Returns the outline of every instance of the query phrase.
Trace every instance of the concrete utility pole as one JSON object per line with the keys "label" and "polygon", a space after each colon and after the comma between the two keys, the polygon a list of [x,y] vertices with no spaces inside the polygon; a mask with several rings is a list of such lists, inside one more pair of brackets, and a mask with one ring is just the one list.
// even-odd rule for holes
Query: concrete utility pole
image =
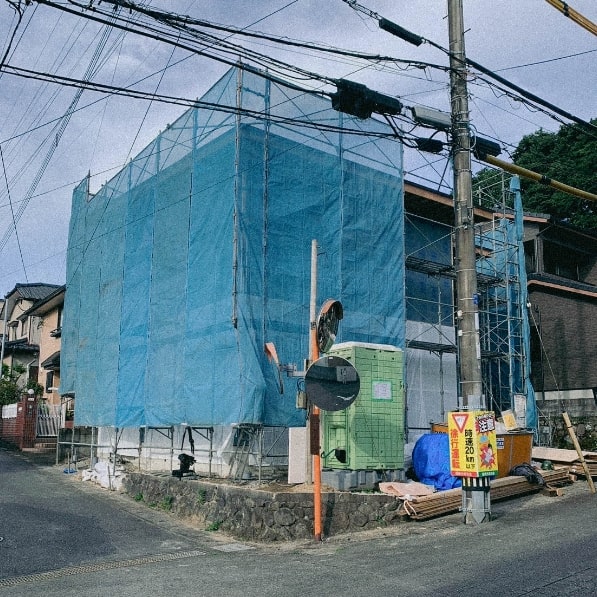
{"label": "concrete utility pole", "polygon": [[[474,222],[474,207],[472,193],[471,148],[464,36],[463,7],[462,0],[448,0],[449,43],[451,72],[450,77],[452,134],[454,182],[455,232],[455,259],[457,300],[459,391],[463,408],[481,408],[482,387],[477,285]],[[466,523],[479,523],[490,520],[489,483],[488,478],[474,479],[463,478],[463,507]]]}
{"label": "concrete utility pole", "polygon": [[479,406],[482,392],[478,327],[477,286],[471,163],[471,147],[465,59],[462,0],[448,0],[448,7],[451,80],[451,104],[454,186],[455,226],[455,264],[457,279],[457,301],[460,389],[463,407]]}

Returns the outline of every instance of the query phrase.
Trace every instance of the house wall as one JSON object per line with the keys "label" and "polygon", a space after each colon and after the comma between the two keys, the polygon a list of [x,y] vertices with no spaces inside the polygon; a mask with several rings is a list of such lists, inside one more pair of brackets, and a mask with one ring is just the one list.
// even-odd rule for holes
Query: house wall
{"label": "house wall", "polygon": [[24,339],[28,339],[32,343],[34,342],[37,334],[36,330],[37,318],[31,317],[21,318],[21,315],[27,311],[33,304],[33,301],[22,299],[18,299],[9,315],[9,319],[8,323],[9,329],[8,337],[9,341]]}
{"label": "house wall", "polygon": [[16,367],[23,366],[26,370],[14,380],[19,387],[24,386],[29,379],[30,374],[34,374],[34,379],[37,379],[37,369],[39,361],[38,360],[37,353],[27,352],[21,352],[13,351],[11,354],[5,355],[4,362],[9,367],[13,369]]}
{"label": "house wall", "polygon": [[532,332],[532,378],[534,386],[539,396],[542,391],[591,389],[597,386],[597,302],[593,299],[577,294],[540,290],[531,283],[529,296],[533,311],[533,318],[540,330],[543,346],[541,352],[536,331]]}
{"label": "house wall", "polygon": [[[39,329],[40,329],[39,342],[40,351],[39,356],[39,362],[41,363],[61,348],[61,337],[52,337],[49,333],[59,327],[59,308],[55,308],[48,312],[41,318]],[[44,392],[41,396],[46,399],[49,404],[60,405],[60,396],[57,391],[49,392],[45,392],[46,386],[46,378],[48,371],[40,366],[38,374],[38,383],[44,387]],[[58,388],[60,381],[60,370],[54,371],[54,378],[52,386]]]}

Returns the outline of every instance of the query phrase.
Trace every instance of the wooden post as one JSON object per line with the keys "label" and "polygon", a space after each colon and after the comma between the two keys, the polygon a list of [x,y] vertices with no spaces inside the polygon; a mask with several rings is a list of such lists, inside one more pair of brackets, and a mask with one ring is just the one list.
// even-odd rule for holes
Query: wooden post
{"label": "wooden post", "polygon": [[590,490],[593,494],[596,492],[594,484],[587,464],[585,460],[579,443],[567,412],[562,413],[568,432],[572,440],[578,455],[587,479]]}

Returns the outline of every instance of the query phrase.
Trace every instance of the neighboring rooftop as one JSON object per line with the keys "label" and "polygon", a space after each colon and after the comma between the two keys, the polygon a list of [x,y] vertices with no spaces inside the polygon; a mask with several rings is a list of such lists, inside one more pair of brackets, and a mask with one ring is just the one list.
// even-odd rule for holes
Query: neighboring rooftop
{"label": "neighboring rooftop", "polygon": [[12,291],[7,294],[8,297],[17,292],[21,298],[34,301],[43,299],[51,293],[60,288],[60,285],[55,285],[43,283],[17,283]]}

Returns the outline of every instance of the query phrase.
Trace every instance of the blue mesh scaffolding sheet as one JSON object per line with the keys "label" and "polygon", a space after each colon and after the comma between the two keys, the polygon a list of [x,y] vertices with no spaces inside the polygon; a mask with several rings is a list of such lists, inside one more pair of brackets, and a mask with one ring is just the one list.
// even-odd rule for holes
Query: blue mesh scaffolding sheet
{"label": "blue mesh scaffolding sheet", "polygon": [[[387,125],[373,119],[359,121],[332,110],[328,101],[249,72],[230,70],[201,100],[233,108],[228,110],[195,108],[184,113],[96,194],[90,195],[87,179],[74,190],[67,264],[67,287],[62,344],[61,392],[76,395],[75,424],[116,427],[251,424],[287,426],[304,425],[304,412],[295,408],[294,387],[280,396],[276,373],[264,354],[264,342],[274,342],[283,362],[302,364],[308,353],[311,239],[320,245],[318,286],[319,304],[330,296],[342,301],[345,313],[338,339],[404,346],[404,281],[402,148]],[[255,111],[270,117],[254,117]]]}

